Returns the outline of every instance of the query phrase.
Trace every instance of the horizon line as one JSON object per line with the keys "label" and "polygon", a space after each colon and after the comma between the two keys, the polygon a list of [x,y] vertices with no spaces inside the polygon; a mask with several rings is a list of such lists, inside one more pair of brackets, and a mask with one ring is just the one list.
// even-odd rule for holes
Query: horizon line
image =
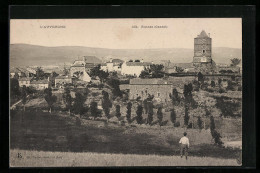
{"label": "horizon line", "polygon": [[[51,48],[60,47],[79,47],[92,48],[105,49],[109,49],[124,50],[142,50],[157,49],[195,49],[193,48],[188,48],[174,47],[158,48],[138,48],[140,49],[136,48],[111,48],[97,47],[93,47],[78,45],[71,45],[55,46],[51,46],[39,45],[35,44],[21,43],[10,43],[10,45],[29,45],[36,46],[47,47]],[[214,48],[225,48],[240,49],[242,50],[242,48],[230,47],[226,47],[222,46],[224,47],[211,47]]]}

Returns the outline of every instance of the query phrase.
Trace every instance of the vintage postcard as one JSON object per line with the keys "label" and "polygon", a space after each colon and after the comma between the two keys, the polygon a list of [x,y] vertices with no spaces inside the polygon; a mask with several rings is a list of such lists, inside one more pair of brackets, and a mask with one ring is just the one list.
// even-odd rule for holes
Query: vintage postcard
{"label": "vintage postcard", "polygon": [[242,18],[136,18],[107,19],[10,19],[10,154],[10,167],[86,167],[121,166],[242,166]]}

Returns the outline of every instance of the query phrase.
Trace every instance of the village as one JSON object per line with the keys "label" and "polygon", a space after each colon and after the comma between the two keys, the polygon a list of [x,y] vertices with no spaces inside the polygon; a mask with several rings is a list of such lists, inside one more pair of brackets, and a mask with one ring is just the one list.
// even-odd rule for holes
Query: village
{"label": "village", "polygon": [[[198,36],[194,38],[194,57],[191,57],[190,63],[174,63],[170,61],[160,61],[162,63],[146,62],[141,58],[126,60],[122,57],[111,59],[105,62],[99,63],[88,62],[90,55],[75,58],[71,65],[64,66],[42,67],[38,66],[30,67],[10,67],[10,107],[14,113],[13,117],[20,111],[29,111],[33,112],[37,115],[41,112],[52,115],[57,114],[74,119],[77,126],[81,126],[85,123],[95,124],[97,122],[103,122],[105,124],[97,126],[103,128],[107,126],[147,128],[148,131],[152,129],[163,129],[168,132],[173,129],[177,129],[176,133],[181,133],[183,128],[186,130],[191,129],[190,134],[197,134],[190,138],[195,143],[200,144],[197,140],[200,136],[204,143],[220,146],[233,147],[233,150],[229,149],[228,153],[239,153],[242,146],[242,134],[239,130],[243,127],[236,125],[241,123],[242,113],[241,105],[242,103],[242,71],[241,60],[238,58],[230,59],[230,64],[216,64],[212,56],[212,37],[203,30]],[[227,157],[226,151],[220,147],[221,152]],[[27,130],[26,134],[33,133]],[[163,152],[167,153],[166,148]],[[24,113],[22,120],[26,115]]]}

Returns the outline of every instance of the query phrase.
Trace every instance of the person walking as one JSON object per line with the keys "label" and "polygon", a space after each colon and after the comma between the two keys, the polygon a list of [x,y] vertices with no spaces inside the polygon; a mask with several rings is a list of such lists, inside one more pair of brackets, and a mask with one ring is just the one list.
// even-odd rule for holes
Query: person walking
{"label": "person walking", "polygon": [[187,161],[188,153],[189,143],[189,139],[185,136],[187,136],[187,134],[185,131],[183,135],[185,135],[180,139],[179,144],[180,142],[181,151],[180,149],[181,159],[183,155],[183,152],[186,158]]}

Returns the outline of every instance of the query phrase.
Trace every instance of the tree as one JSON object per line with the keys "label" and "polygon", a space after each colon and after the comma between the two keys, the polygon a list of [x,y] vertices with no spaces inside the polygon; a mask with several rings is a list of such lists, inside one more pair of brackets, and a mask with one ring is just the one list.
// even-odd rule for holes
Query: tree
{"label": "tree", "polygon": [[57,99],[58,98],[54,95],[52,95],[52,89],[50,88],[46,88],[44,91],[45,97],[44,97],[49,107],[49,112],[51,113],[54,102],[55,103]]}
{"label": "tree", "polygon": [[143,69],[145,70],[142,70],[140,75],[138,76],[141,78],[149,78],[150,76],[150,74],[148,70],[147,69]]}
{"label": "tree", "polygon": [[77,92],[76,91],[73,107],[73,112],[76,114],[80,114],[80,116],[84,114],[86,110],[84,107],[84,104],[86,99],[81,93]]}
{"label": "tree", "polygon": [[37,80],[41,80],[44,79],[45,75],[45,74],[41,67],[37,67],[36,72],[36,78]]}
{"label": "tree", "polygon": [[176,72],[179,73],[183,72],[185,70],[181,67],[176,67]]}
{"label": "tree", "polygon": [[63,71],[63,75],[66,76],[70,75],[69,74],[69,69],[68,69],[64,67]]}
{"label": "tree", "polygon": [[100,69],[100,65],[99,65],[95,67],[90,70],[90,76],[93,77],[99,77],[101,82],[102,84],[106,78],[107,80],[107,78],[109,75],[109,73],[104,71]]}
{"label": "tree", "polygon": [[192,96],[192,92],[193,88],[191,83],[187,84],[189,85],[184,84],[184,89],[183,93],[185,98],[185,103],[187,104],[191,104],[193,100]]}
{"label": "tree", "polygon": [[97,102],[91,102],[90,107],[91,116],[95,118],[93,119],[95,119],[100,116],[99,111],[98,113]]}
{"label": "tree", "polygon": [[184,125],[187,127],[189,123],[189,116],[188,107],[185,103],[185,110],[184,121]]}
{"label": "tree", "polygon": [[218,78],[218,85],[220,89],[221,87],[222,79],[220,78]]}
{"label": "tree", "polygon": [[127,110],[126,117],[128,122],[130,122],[131,118],[131,113],[132,103],[130,102],[128,102],[127,106]]}
{"label": "tree", "polygon": [[172,91],[172,94],[170,94],[170,98],[172,99],[172,104],[174,105],[178,105],[180,102],[180,98],[178,94],[178,92],[176,88],[175,87]]}
{"label": "tree", "polygon": [[111,86],[113,95],[115,97],[119,97],[117,96],[122,97],[122,93],[119,86],[120,86],[120,81],[117,79],[111,79],[107,81],[108,85]]}
{"label": "tree", "polygon": [[210,116],[210,128],[211,134],[214,140],[215,144],[222,145],[223,143],[221,140],[221,136],[219,132],[217,132],[215,128],[215,124],[214,117],[212,116]]}
{"label": "tree", "polygon": [[164,66],[161,64],[153,64],[151,65],[150,66],[150,70],[152,74],[152,78],[160,78],[164,76],[163,74],[163,70]]}
{"label": "tree", "polygon": [[70,111],[72,106],[72,99],[69,88],[65,88],[65,90],[63,94],[63,100],[65,104],[66,108],[69,112],[69,116],[70,115]]}
{"label": "tree", "polygon": [[56,77],[60,75],[54,71],[51,73],[51,77],[55,78]]}
{"label": "tree", "polygon": [[160,126],[161,126],[163,118],[162,107],[158,107],[157,114],[158,121]]}
{"label": "tree", "polygon": [[19,79],[19,74],[16,72],[15,71],[14,78],[15,79]]}
{"label": "tree", "polygon": [[116,117],[119,119],[121,116],[120,109],[120,105],[116,105]]}
{"label": "tree", "polygon": [[171,122],[173,123],[173,127],[176,121],[176,114],[174,108],[171,110],[171,115],[170,113],[171,117]]}
{"label": "tree", "polygon": [[18,79],[14,78],[11,78],[10,81],[10,94],[12,98],[18,98],[19,97],[21,93],[20,92]]}
{"label": "tree", "polygon": [[200,132],[203,127],[202,126],[202,121],[200,116],[198,116],[197,123],[198,127],[200,130]]}
{"label": "tree", "polygon": [[142,115],[143,109],[142,105],[138,105],[136,113],[137,115],[136,119],[138,124],[142,124],[143,119]]}
{"label": "tree", "polygon": [[148,104],[147,99],[144,99],[143,103],[145,112],[146,115],[148,112]]}
{"label": "tree", "polygon": [[37,92],[37,91],[34,87],[30,86],[28,87],[26,87],[26,91],[28,95],[31,94],[33,94]]}
{"label": "tree", "polygon": [[99,77],[102,84],[108,77],[109,75],[109,73],[102,70],[100,70],[98,78]]}
{"label": "tree", "polygon": [[103,96],[102,105],[106,118],[107,116],[107,120],[108,122],[110,111],[111,106],[112,108],[112,104],[109,98],[109,94],[105,91],[102,91]]}
{"label": "tree", "polygon": [[26,86],[23,86],[22,89],[21,94],[22,102],[24,109],[24,113],[25,111],[25,106],[27,99],[27,91]]}
{"label": "tree", "polygon": [[152,101],[149,101],[148,104],[148,114],[147,123],[151,125],[153,120],[153,113],[154,115],[153,109],[154,107]]}
{"label": "tree", "polygon": [[202,73],[200,71],[198,74],[198,80],[200,83],[204,83],[204,77]]}
{"label": "tree", "polygon": [[215,81],[211,81],[211,87],[214,88],[215,86]]}
{"label": "tree", "polygon": [[236,67],[239,63],[240,65],[241,59],[235,58],[231,59],[230,58],[231,64],[230,66],[232,67]]}
{"label": "tree", "polygon": [[228,80],[228,85],[226,89],[228,90],[232,90],[233,92],[234,88],[234,85],[232,81],[230,80]]}
{"label": "tree", "polygon": [[86,87],[84,91],[84,96],[87,97],[90,92],[90,90]]}

